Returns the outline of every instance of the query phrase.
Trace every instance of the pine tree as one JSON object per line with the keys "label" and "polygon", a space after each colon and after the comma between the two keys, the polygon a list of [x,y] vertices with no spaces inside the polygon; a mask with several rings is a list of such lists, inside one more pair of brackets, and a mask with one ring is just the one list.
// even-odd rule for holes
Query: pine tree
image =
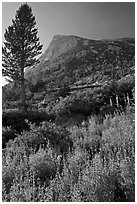
{"label": "pine tree", "polygon": [[2,72],[3,76],[9,77],[16,84],[20,85],[21,89],[21,96],[22,110],[25,111],[26,109],[26,95],[25,80],[24,76],[25,68],[32,66],[39,62],[38,58],[37,57],[40,53],[41,55],[42,45],[40,45],[39,38],[37,37],[38,29],[34,27],[36,26],[35,15],[34,17],[32,11],[31,7],[29,7],[27,3],[23,4],[22,4],[16,13],[15,18],[15,20],[12,20],[12,25],[8,27],[5,31],[4,38],[5,36],[5,41],[3,46],[2,49],[2,62],[3,60],[2,67],[3,65]]}

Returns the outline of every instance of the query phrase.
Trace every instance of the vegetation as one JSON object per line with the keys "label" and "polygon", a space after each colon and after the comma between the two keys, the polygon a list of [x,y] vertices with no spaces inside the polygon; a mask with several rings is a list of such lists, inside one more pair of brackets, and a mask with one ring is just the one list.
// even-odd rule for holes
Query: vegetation
{"label": "vegetation", "polygon": [[[75,36],[55,36],[50,45],[43,55],[39,58],[40,62],[37,66],[33,66],[37,61],[36,57],[42,48],[37,37],[37,29],[34,28],[36,23],[31,9],[27,4],[23,4],[18,10],[12,25],[6,30],[5,37],[6,41],[3,48],[3,70],[5,75],[10,77],[13,81],[3,87],[2,140],[2,202],[135,202],[135,72],[135,40],[127,38],[112,40],[89,40]],[[23,36],[26,41],[26,47],[19,47],[23,40]],[[22,112],[22,102],[24,102],[24,107],[27,111]],[[24,93],[25,95],[20,98],[20,93]],[[102,85],[100,86],[92,87],[96,84]],[[30,67],[24,72],[25,67]],[[29,45],[32,41],[32,47]]]}
{"label": "vegetation", "polygon": [[[135,118],[134,102],[135,98],[134,79],[134,75],[130,74],[122,77],[117,82],[113,81],[95,89],[77,90],[71,92],[68,86],[63,86],[60,92],[47,94],[44,99],[44,104],[39,103],[39,105],[32,103],[32,108],[25,113],[20,112],[19,110],[7,109],[3,112],[3,131],[2,135],[3,139],[2,170],[3,168],[2,180],[3,184],[2,193],[3,202],[135,202]],[[42,93],[36,98],[42,97]]]}
{"label": "vegetation", "polygon": [[81,90],[77,90],[68,94],[68,95],[63,97],[61,96],[55,99],[48,103],[45,109],[48,113],[56,115],[56,117],[61,117],[65,115],[78,114],[82,114],[88,117],[92,114],[92,115],[105,116],[105,114],[109,114],[109,113],[113,114],[115,112],[119,112],[124,111],[128,103],[134,103],[133,92],[134,85],[135,83],[135,79],[134,75],[129,75],[127,76],[122,78],[116,82],[114,81],[110,81],[109,83],[105,84],[101,87],[96,88],[92,89],[89,88]]}
{"label": "vegetation", "polygon": [[45,123],[45,122],[38,127],[34,125],[30,124],[30,130],[24,132],[13,140],[8,141],[6,148],[3,151],[3,201],[18,202],[75,202],[73,201],[80,202],[134,202],[135,200],[135,131],[134,114],[128,109],[126,113],[112,117],[111,115],[107,115],[102,124],[97,124],[95,118],[96,117],[90,117],[88,121],[81,124],[81,126],[72,126],[69,128],[65,129],[52,123]]}
{"label": "vegetation", "polygon": [[2,54],[3,54],[2,58],[3,62],[2,67],[3,65],[3,75],[9,77],[13,82],[19,86],[21,86],[21,94],[22,106],[24,112],[26,109],[26,93],[24,72],[25,68],[35,65],[39,60],[35,58],[41,53],[42,46],[40,44],[39,39],[37,36],[37,29],[35,28],[36,22],[35,23],[35,18],[32,13],[32,10],[26,3],[22,5],[16,13],[15,20],[12,20],[12,25],[8,27],[5,32],[5,36],[4,34],[5,40],[4,45],[2,49]]}

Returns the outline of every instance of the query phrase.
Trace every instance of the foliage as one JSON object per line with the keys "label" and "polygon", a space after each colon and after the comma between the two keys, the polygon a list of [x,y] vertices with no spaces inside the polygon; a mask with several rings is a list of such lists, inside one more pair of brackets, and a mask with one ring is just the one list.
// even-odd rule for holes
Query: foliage
{"label": "foliage", "polygon": [[[11,110],[7,111],[3,111],[2,118],[2,123],[3,127],[2,134],[2,143],[4,148],[6,144],[10,139],[14,139],[16,136],[16,134],[21,134],[24,130],[27,131],[31,129],[30,124],[31,123],[33,123],[38,126],[43,121],[53,121],[54,119],[54,115],[50,115],[46,112],[42,110],[43,111],[28,111],[25,113],[21,112],[23,111],[15,110]],[[29,124],[28,122],[29,120]]]}
{"label": "foliage", "polygon": [[54,114],[58,117],[63,117],[66,115],[70,115],[73,113],[77,113],[77,114],[81,113],[84,115],[90,116],[91,114],[96,115],[100,115],[105,116],[105,114],[114,114],[115,112],[119,112],[123,111],[129,102],[129,101],[133,101],[133,91],[135,84],[135,77],[131,75],[124,77],[117,81],[118,82],[111,80],[108,84],[104,84],[102,87],[98,88],[83,90],[78,90],[69,94],[65,98],[60,96],[56,101],[49,102],[46,108],[47,112]]}
{"label": "foliage", "polygon": [[[36,111],[32,110],[31,112],[31,110],[24,113],[18,110],[12,110],[12,109],[8,111],[3,111],[2,117],[3,121],[3,126],[10,126],[14,129],[19,130],[27,129],[28,127],[28,125],[25,126],[26,123],[25,120],[26,119],[33,123],[38,124],[40,124],[40,122],[44,121],[48,120],[47,121],[55,119],[53,115],[49,115],[46,111],[40,110],[42,111],[34,110]],[[22,129],[21,127],[22,124]]]}
{"label": "foliage", "polygon": [[[72,146],[73,145],[71,140],[69,137],[69,133],[66,128],[62,128],[54,123],[48,122],[42,122],[40,126],[37,126],[34,124],[29,123],[26,121],[29,126],[29,131],[23,131],[20,136],[16,137],[13,142],[15,146],[19,144],[20,142],[25,145],[28,151],[29,151],[29,148],[35,149],[36,151],[41,147],[39,146],[46,147],[49,143],[49,145],[57,150],[59,154],[66,154]],[[9,146],[10,145],[10,141],[7,145]]]}
{"label": "foliage", "polygon": [[42,183],[46,182],[47,184],[49,181],[49,179],[51,179],[55,177],[57,168],[57,161],[55,157],[52,152],[52,149],[51,151],[47,149],[48,150],[39,149],[39,151],[35,154],[31,154],[29,157],[29,163],[30,167],[33,171],[34,172],[34,176],[35,180],[40,179],[41,184]]}
{"label": "foliage", "polygon": [[25,109],[26,102],[25,95],[25,86],[24,69],[35,64],[39,61],[39,60],[35,57],[41,53],[42,46],[40,44],[39,39],[37,36],[37,29],[35,28],[36,22],[35,23],[35,18],[32,13],[32,9],[26,3],[22,5],[21,6],[16,13],[15,18],[15,20],[12,20],[12,25],[10,26],[6,30],[4,35],[5,39],[4,46],[2,47],[2,51],[3,57],[2,55],[3,65],[2,63],[3,69],[2,69],[4,77],[5,76],[7,76],[11,78],[15,84],[17,84],[16,83],[21,85],[21,94],[22,104]]}
{"label": "foliage", "polygon": [[[102,124],[97,124],[95,116],[92,116],[87,122],[85,121],[79,126],[73,126],[66,130],[59,127],[52,123],[44,123],[38,127],[31,125],[31,129],[29,132],[25,131],[13,141],[9,142],[3,153],[3,201],[18,202],[78,202],[135,202],[135,130],[134,115],[127,111],[127,112],[120,115],[110,116],[112,115],[107,115]],[[64,142],[67,134],[68,134],[73,143],[73,148],[63,156],[55,144],[59,144],[58,141],[64,138]],[[48,139],[48,143],[42,146],[41,138]],[[39,142],[41,145],[36,149],[34,145],[28,147],[28,144],[35,144]]]}
{"label": "foliage", "polygon": [[2,127],[2,147],[5,148],[5,144],[11,139],[14,139],[17,135],[15,134],[17,134],[15,130],[14,130],[10,127]]}
{"label": "foliage", "polygon": [[[134,49],[134,39],[123,39],[114,41],[102,40],[104,41],[87,40],[73,36],[64,37],[58,36],[52,42],[45,54],[41,57],[41,61],[38,66],[33,69],[33,67],[26,70],[24,82],[27,99],[26,104],[28,107],[28,112],[20,112],[20,106],[19,95],[20,89],[18,84],[11,83],[3,88],[3,107],[8,108],[4,111],[2,116],[3,122],[3,130],[2,135],[3,139],[2,166],[2,200],[6,202],[135,202],[135,109],[134,104],[135,100]],[[31,9],[27,4],[23,4],[17,12],[13,25],[8,28],[5,35],[8,40],[16,36],[16,30],[19,34],[19,42],[23,33],[21,32],[24,27],[17,26],[16,20],[21,17],[23,23],[27,18],[28,38],[34,43],[34,47],[38,45],[39,48],[33,52],[33,47],[30,46],[26,47],[27,52],[27,56],[32,56],[25,63],[23,68],[32,65],[37,61],[35,57],[40,51],[41,47],[36,36],[35,21]],[[3,50],[6,54],[6,45],[12,48],[13,53],[7,53],[7,57],[13,56],[11,63],[21,55],[21,50],[17,51],[18,46],[13,39],[14,45],[6,44]],[[92,89],[88,88],[79,90],[76,85],[94,84],[96,82],[102,83],[102,87]],[[20,72],[13,65],[13,78],[20,77]],[[53,53],[47,61],[45,58],[49,51]],[[23,18],[24,13],[26,7],[28,14]],[[60,90],[53,94],[51,91]],[[36,39],[32,39],[34,33]],[[8,31],[13,35],[9,36]],[[71,90],[75,88],[75,92]]]}

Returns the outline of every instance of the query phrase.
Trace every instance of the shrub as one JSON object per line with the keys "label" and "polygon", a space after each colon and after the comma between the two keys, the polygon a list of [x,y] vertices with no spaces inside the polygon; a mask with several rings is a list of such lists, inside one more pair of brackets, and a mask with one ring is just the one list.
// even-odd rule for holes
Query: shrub
{"label": "shrub", "polygon": [[[29,150],[33,149],[36,151],[38,150],[40,146],[42,147],[46,147],[49,142],[50,147],[51,147],[55,149],[61,154],[62,154],[66,155],[70,148],[71,149],[73,145],[72,141],[69,136],[70,133],[68,132],[66,128],[61,128],[63,127],[58,126],[54,123],[47,122],[43,122],[40,126],[36,126],[35,124],[28,123],[30,127],[30,130],[28,131],[23,131],[21,135],[14,139],[14,141],[12,145],[17,146],[21,144],[23,144],[28,152],[29,152]],[[10,142],[8,144],[10,147]]]}
{"label": "shrub", "polygon": [[12,110],[8,112],[4,112],[2,115],[2,123],[4,127],[5,125],[5,127],[9,126],[13,129],[19,132],[23,131],[23,129],[28,129],[29,127],[27,123],[26,125],[25,118],[26,113],[25,115],[25,113],[21,113],[19,110],[15,110],[15,111]]}
{"label": "shrub", "polygon": [[92,159],[95,155],[96,154],[100,152],[101,140],[102,136],[102,132],[105,127],[102,125],[98,125],[95,118],[91,117],[89,120],[89,122],[83,122],[82,127],[73,127],[71,131],[72,132],[70,137],[72,138],[73,142],[75,147],[80,147],[80,148],[88,153],[89,159],[93,160]]}
{"label": "shrub", "polygon": [[39,112],[37,111],[29,111],[25,113],[23,113],[18,110],[12,110],[8,112],[4,112],[2,116],[2,125],[4,126],[3,129],[3,147],[5,147],[5,145],[10,139],[14,139],[16,137],[16,133],[21,134],[22,131],[26,131],[30,130],[30,124],[26,121],[32,122],[30,123],[34,123],[39,126],[42,121],[47,121],[54,120],[54,115],[50,116],[44,111]]}
{"label": "shrub", "polygon": [[16,131],[12,129],[10,128],[12,127],[2,127],[2,147],[5,148],[6,147],[6,143],[11,139],[13,140],[17,135],[16,136]]}
{"label": "shrub", "polygon": [[134,125],[134,121],[124,114],[120,115],[116,115],[113,119],[112,117],[110,125],[106,130],[104,130],[102,135],[102,139],[105,144],[104,146],[102,143],[102,148],[108,149],[109,148],[115,155],[119,150],[122,157],[123,154],[123,157],[128,156],[132,156],[134,155],[135,143],[135,135],[134,131],[135,127]]}
{"label": "shrub", "polygon": [[[107,115],[102,124],[97,124],[95,117],[91,117],[88,122],[83,122],[81,126],[77,126],[69,128],[69,131],[53,123],[45,122],[39,127],[32,125],[30,131],[24,131],[22,135],[17,137],[14,141],[9,142],[3,154],[3,201],[24,202],[76,202],[135,202],[135,127],[134,120],[129,111],[129,112],[113,116]],[[63,147],[69,137],[73,143],[72,151],[68,151],[63,158],[59,145],[64,137]],[[31,143],[36,144],[39,140],[46,141],[44,148],[38,148],[37,151],[32,148]],[[94,146],[98,151],[94,151],[94,155],[91,159],[89,149],[94,150]],[[38,146],[42,146],[41,141]],[[99,142],[99,149],[97,147]]]}
{"label": "shrub", "polygon": [[11,167],[7,168],[3,167],[2,177],[3,183],[4,187],[5,185],[5,190],[6,194],[9,194],[11,186],[12,186],[13,180],[15,178],[14,175],[14,169]]}
{"label": "shrub", "polygon": [[52,154],[52,152],[51,154],[49,149],[49,151],[45,151],[41,149],[35,154],[31,154],[29,157],[29,163],[30,167],[34,172],[34,176],[36,180],[39,178],[41,183],[46,182],[46,183],[50,180],[48,179],[52,179],[54,178],[56,173],[57,167],[56,161]]}
{"label": "shrub", "polygon": [[20,176],[22,175],[23,177],[27,168],[28,171],[28,161],[25,148],[23,144],[23,143],[19,142],[21,143],[17,145],[15,142],[11,141],[10,140],[10,145],[6,147],[3,151],[2,156],[3,156],[2,175],[3,182],[5,186],[6,193],[8,194],[15,178]]}

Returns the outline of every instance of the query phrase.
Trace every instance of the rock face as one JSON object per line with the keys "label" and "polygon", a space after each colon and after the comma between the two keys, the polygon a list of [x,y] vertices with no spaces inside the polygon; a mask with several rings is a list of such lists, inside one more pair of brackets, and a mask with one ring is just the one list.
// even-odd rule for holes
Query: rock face
{"label": "rock face", "polygon": [[52,60],[58,57],[62,54],[66,52],[70,51],[75,48],[78,44],[78,39],[76,37],[72,36],[67,36],[55,35],[53,39],[48,48],[43,55],[43,58],[44,56],[46,60]]}
{"label": "rock face", "polygon": [[77,36],[69,35],[71,36],[61,35],[55,35],[52,40],[49,46],[43,55],[42,54],[42,59],[47,60],[52,60],[59,57],[61,55],[67,52],[71,52],[74,49],[80,49],[80,47],[84,46],[88,46],[89,43],[90,45],[91,40],[82,38]]}

